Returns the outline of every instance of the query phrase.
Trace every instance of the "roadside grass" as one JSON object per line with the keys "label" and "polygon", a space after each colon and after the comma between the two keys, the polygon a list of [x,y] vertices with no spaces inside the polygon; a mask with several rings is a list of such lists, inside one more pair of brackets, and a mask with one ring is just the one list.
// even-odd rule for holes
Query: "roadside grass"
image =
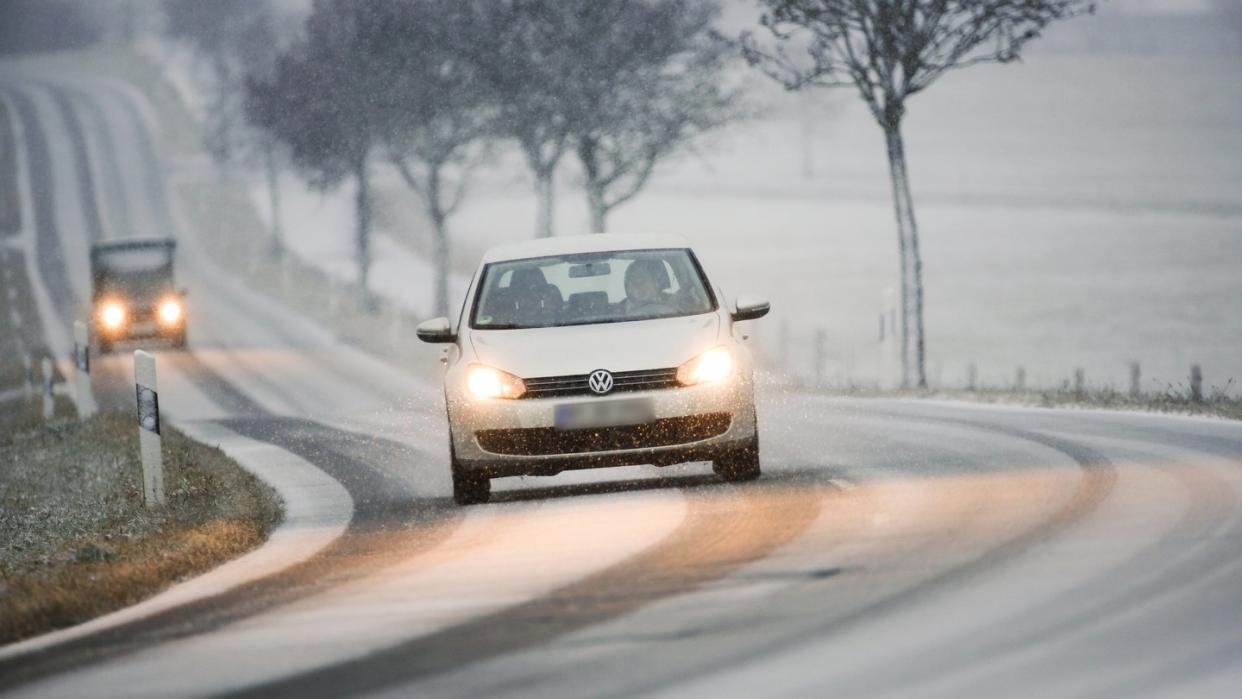
{"label": "roadside grass", "polygon": [[81,622],[142,600],[175,582],[207,570],[262,543],[282,514],[277,494],[215,448],[196,443],[170,427],[163,432],[167,505],[150,509],[144,506],[137,430],[132,414],[106,411],[86,421],[61,417],[42,424],[35,401],[24,402],[27,418],[0,423],[0,644]]}
{"label": "roadside grass", "polygon": [[[49,355],[22,251],[5,243],[0,230],[0,390],[7,398],[0,403],[0,645],[78,623],[142,600],[175,582],[205,571],[262,543],[282,514],[278,495],[215,448],[191,441],[171,427],[163,429],[167,505],[157,508],[144,507],[136,419],[128,412],[105,412],[79,422],[74,404],[65,395],[55,395],[53,419],[43,419],[41,396],[26,397],[21,389],[26,380],[23,353],[31,356],[36,392],[42,378],[40,359]],[[0,228],[4,226],[6,196],[16,179],[2,176],[15,164],[0,127]],[[54,369],[53,384],[63,384],[65,377]]]}

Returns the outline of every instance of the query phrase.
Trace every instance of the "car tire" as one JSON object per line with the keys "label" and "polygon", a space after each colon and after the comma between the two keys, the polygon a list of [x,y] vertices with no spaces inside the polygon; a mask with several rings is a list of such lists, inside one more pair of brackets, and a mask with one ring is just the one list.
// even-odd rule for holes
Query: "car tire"
{"label": "car tire", "polygon": [[111,353],[113,348],[112,343],[109,341],[100,339],[98,345],[98,352],[100,356],[106,355]]}
{"label": "car tire", "polygon": [[172,341],[173,346],[175,349],[182,350],[186,349],[187,345],[187,338],[186,331],[184,330],[173,336]]}
{"label": "car tire", "polygon": [[451,470],[454,502],[461,506],[487,503],[490,496],[490,478],[476,474],[472,474],[462,468],[456,458],[454,450],[450,444]]}
{"label": "car tire", "polygon": [[761,468],[759,454],[759,439],[757,433],[745,446],[727,451],[713,461],[713,471],[727,482],[741,482],[755,480],[761,476]]}

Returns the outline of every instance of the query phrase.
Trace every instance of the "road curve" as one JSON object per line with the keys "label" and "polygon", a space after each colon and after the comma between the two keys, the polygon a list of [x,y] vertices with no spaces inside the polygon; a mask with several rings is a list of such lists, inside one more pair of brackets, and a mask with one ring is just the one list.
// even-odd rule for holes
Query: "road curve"
{"label": "road curve", "polygon": [[[299,564],[209,597],[28,654],[0,660],[0,692],[21,696],[337,696],[344,693],[466,695],[805,694],[1237,694],[1242,669],[1242,424],[1222,420],[893,400],[841,399],[769,390],[760,397],[765,477],[742,486],[719,483],[704,466],[623,469],[499,483],[493,504],[463,509],[450,504],[440,401],[428,368],[403,371],[368,357],[272,300],[257,299],[202,252],[165,188],[193,165],[160,162],[147,107],[126,87],[13,70],[0,72],[0,93],[20,121],[32,211],[27,253],[62,328],[82,309],[84,252],[91,241],[129,234],[178,234],[192,303],[192,352],[160,352],[161,401],[176,421],[208,423],[291,452],[341,483],[354,501],[354,514],[341,538]],[[125,407],[132,398],[132,379],[120,356],[100,360],[96,387],[106,403]]]}

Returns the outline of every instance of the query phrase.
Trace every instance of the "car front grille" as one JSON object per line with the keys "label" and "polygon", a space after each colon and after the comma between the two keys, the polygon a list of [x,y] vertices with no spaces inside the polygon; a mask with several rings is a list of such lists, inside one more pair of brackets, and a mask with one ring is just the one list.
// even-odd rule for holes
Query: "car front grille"
{"label": "car front grille", "polygon": [[695,442],[721,435],[728,431],[732,419],[729,413],[709,413],[702,415],[666,418],[639,425],[570,430],[560,430],[553,427],[483,430],[474,433],[479,445],[483,450],[494,454],[534,456],[600,452],[670,446]]}
{"label": "car front grille", "polygon": [[[524,379],[526,390],[522,398],[544,398],[595,395],[589,387],[587,374]],[[612,373],[614,385],[611,393],[653,390],[673,388],[679,385],[676,379],[677,368],[621,372]]]}

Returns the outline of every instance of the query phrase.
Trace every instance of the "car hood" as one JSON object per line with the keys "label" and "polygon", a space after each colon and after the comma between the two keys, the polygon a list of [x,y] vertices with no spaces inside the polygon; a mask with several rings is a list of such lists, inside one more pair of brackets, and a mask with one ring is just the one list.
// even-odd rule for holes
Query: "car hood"
{"label": "car hood", "polygon": [[597,369],[606,369],[612,372],[669,368],[676,367],[713,346],[718,341],[720,318],[714,313],[685,317],[627,322],[513,330],[470,330],[470,341],[479,361],[524,378],[585,374]]}

